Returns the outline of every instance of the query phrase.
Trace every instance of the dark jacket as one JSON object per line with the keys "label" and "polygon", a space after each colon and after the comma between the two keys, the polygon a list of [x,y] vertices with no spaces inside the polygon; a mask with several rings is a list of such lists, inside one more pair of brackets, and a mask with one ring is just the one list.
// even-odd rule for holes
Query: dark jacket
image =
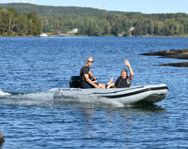
{"label": "dark jacket", "polygon": [[116,81],[115,83],[115,87],[118,88],[126,88],[131,86],[131,79],[128,77],[124,79],[120,76]]}

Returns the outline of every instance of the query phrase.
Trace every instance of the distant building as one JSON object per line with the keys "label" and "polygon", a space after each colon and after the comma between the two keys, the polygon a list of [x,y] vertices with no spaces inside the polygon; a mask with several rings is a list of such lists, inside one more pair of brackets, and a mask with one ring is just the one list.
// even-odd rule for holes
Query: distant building
{"label": "distant building", "polygon": [[135,30],[135,27],[130,27],[128,30],[129,36],[132,36]]}
{"label": "distant building", "polygon": [[77,34],[78,32],[78,28],[73,29],[72,31],[68,31],[67,34]]}
{"label": "distant building", "polygon": [[49,36],[45,33],[43,33],[39,35],[41,36],[39,37],[47,37]]}

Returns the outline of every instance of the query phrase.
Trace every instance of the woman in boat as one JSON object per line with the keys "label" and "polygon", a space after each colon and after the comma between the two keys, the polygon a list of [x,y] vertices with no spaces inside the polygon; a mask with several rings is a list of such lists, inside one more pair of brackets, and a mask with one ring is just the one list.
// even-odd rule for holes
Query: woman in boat
{"label": "woman in boat", "polygon": [[128,68],[130,72],[130,74],[128,77],[128,71],[125,69],[122,70],[120,75],[116,81],[114,83],[113,80],[110,80],[107,85],[107,88],[113,88],[111,87],[120,88],[126,88],[131,86],[131,83],[133,79],[134,73],[132,68],[127,58],[126,60],[125,58],[124,63]]}
{"label": "woman in boat", "polygon": [[94,76],[90,70],[90,68],[93,63],[93,57],[88,57],[86,62],[85,66],[82,67],[80,71],[80,87],[84,89],[91,88],[105,88],[105,85],[103,84],[97,83],[96,80],[97,80],[95,76],[94,78]]}

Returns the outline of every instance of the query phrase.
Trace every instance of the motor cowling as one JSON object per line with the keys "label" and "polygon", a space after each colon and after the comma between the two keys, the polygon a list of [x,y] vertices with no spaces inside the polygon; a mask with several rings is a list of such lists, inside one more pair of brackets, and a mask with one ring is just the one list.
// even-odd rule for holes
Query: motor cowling
{"label": "motor cowling", "polygon": [[72,76],[70,79],[69,83],[69,87],[72,88],[80,88],[80,76]]}

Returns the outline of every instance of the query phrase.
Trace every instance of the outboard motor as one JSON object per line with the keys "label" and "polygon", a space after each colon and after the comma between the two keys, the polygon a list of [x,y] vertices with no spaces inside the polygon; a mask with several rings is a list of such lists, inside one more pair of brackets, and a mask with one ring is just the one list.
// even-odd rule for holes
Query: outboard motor
{"label": "outboard motor", "polygon": [[72,76],[69,82],[69,87],[72,88],[80,88],[80,76]]}

